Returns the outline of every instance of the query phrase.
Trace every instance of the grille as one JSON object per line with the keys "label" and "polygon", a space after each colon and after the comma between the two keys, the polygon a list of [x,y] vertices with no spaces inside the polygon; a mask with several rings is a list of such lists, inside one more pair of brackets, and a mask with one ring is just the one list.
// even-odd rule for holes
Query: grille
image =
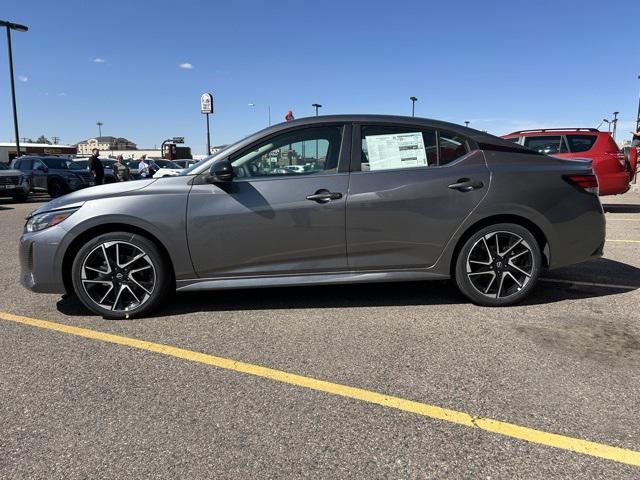
{"label": "grille", "polygon": [[0,185],[18,185],[19,183],[19,176],[4,176],[0,177]]}

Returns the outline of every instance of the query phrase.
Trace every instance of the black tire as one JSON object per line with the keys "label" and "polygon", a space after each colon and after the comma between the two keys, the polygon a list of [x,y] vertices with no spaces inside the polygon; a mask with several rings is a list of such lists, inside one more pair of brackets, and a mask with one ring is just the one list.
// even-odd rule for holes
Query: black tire
{"label": "black tire", "polygon": [[[155,244],[145,236],[124,232],[110,232],[98,236],[86,243],[78,252],[73,262],[71,275],[75,293],[83,304],[90,310],[106,319],[123,319],[143,316],[158,307],[169,291],[172,284],[171,272]],[[132,278],[134,274],[139,275],[153,275],[144,280],[140,277]],[[145,255],[129,265],[130,259],[140,255]],[[105,253],[109,264],[104,263]],[[106,291],[112,286],[111,294]],[[138,269],[145,271],[135,273]]]}
{"label": "black tire", "polygon": [[462,247],[456,259],[455,272],[455,281],[461,293],[476,304],[486,306],[505,306],[514,304],[524,299],[534,288],[541,270],[542,256],[538,243],[532,233],[520,225],[508,223],[500,223],[483,228],[469,237]]}
{"label": "black tire", "polygon": [[48,191],[49,195],[53,198],[59,197],[65,194],[67,190],[61,181],[56,179],[54,179],[49,182]]}

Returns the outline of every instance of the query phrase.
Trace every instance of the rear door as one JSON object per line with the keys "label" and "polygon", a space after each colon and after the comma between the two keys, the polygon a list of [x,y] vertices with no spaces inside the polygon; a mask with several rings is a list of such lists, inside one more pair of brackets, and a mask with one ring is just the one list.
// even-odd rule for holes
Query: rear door
{"label": "rear door", "polygon": [[447,242],[463,221],[481,201],[489,188],[490,176],[483,153],[479,150],[471,151],[467,139],[446,131],[413,127],[377,124],[356,126],[354,132],[352,167],[347,205],[347,250],[349,267],[354,270],[375,270],[430,267],[436,262]]}

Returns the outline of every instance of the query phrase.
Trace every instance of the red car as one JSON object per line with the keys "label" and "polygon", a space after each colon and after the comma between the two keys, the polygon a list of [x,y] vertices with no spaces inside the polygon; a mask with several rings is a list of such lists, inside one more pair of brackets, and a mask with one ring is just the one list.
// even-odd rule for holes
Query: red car
{"label": "red car", "polygon": [[527,147],[535,151],[561,158],[586,158],[592,160],[592,167],[597,177],[601,196],[607,195],[622,194],[629,190],[631,181],[635,174],[637,163],[637,150],[633,148],[621,151],[609,133],[592,128],[563,128],[561,129],[545,129],[517,131],[501,137]]}

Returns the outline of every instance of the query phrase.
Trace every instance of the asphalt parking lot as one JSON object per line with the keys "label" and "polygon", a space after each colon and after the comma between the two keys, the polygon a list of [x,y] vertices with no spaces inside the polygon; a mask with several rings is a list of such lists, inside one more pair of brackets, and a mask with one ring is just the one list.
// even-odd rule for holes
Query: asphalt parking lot
{"label": "asphalt parking lot", "polygon": [[548,273],[527,303],[510,308],[481,308],[468,304],[448,282],[244,290],[178,295],[151,318],[128,321],[107,321],[88,313],[74,297],[32,294],[18,284],[17,246],[25,215],[41,203],[14,204],[0,199],[0,243],[3,247],[0,278],[0,478],[579,478],[640,479],[640,193],[604,198],[608,236],[604,258]]}

